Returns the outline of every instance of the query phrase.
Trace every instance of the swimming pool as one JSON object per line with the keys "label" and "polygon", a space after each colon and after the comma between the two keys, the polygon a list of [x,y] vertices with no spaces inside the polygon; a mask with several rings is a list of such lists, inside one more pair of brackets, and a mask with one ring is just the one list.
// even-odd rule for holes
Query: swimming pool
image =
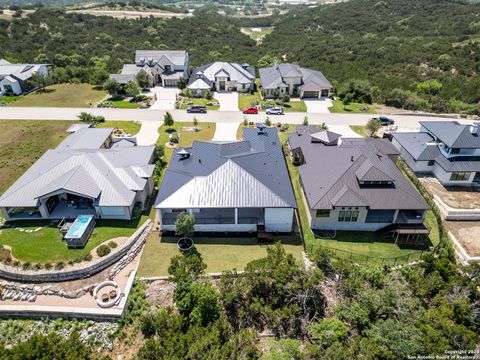
{"label": "swimming pool", "polygon": [[94,216],[92,215],[79,215],[74,222],[67,232],[64,238],[69,246],[74,247],[83,246],[86,242],[92,231],[95,225]]}

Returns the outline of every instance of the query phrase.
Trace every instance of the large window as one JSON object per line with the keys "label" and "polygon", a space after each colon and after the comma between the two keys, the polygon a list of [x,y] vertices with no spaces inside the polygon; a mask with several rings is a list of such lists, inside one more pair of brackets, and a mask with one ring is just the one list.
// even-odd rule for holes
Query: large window
{"label": "large window", "polygon": [[427,166],[429,166],[430,167],[435,165],[435,161],[434,160],[430,160],[430,162],[429,160]]}
{"label": "large window", "polygon": [[317,210],[316,213],[316,217],[319,218],[325,218],[330,217],[330,210]]}
{"label": "large window", "polygon": [[339,212],[338,222],[355,222],[359,219],[358,218],[359,211],[353,210],[343,210]]}
{"label": "large window", "polygon": [[470,172],[452,172],[450,177],[450,181],[465,181],[469,180],[470,174]]}

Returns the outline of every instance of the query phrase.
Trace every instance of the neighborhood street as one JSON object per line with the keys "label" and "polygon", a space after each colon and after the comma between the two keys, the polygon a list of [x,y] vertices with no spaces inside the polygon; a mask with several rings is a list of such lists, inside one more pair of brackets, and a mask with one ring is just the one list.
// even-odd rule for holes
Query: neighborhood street
{"label": "neighborhood street", "polygon": [[[60,108],[38,107],[4,107],[0,109],[0,119],[31,120],[76,120],[79,113],[86,112],[103,116],[108,120],[143,121],[162,121],[166,110],[150,109],[126,109],[104,108]],[[329,125],[364,125],[373,115],[365,114],[350,114],[334,113],[324,114],[320,113],[312,114],[290,112],[279,116],[270,116],[271,123],[277,123],[302,124],[306,115],[310,124],[319,124],[323,122]],[[266,117],[265,112],[261,112],[257,115],[245,115],[238,111],[210,111],[206,114],[190,114],[183,110],[170,110],[175,121],[184,122],[192,121],[195,116],[201,122],[231,123],[234,122],[240,123],[246,119],[250,122],[264,122]],[[388,115],[393,119],[400,130],[407,129],[417,130],[419,126],[419,121],[428,121],[439,120],[444,121],[457,119],[449,119],[441,117],[434,117],[403,115]],[[468,122],[468,120],[463,120],[460,122]]]}

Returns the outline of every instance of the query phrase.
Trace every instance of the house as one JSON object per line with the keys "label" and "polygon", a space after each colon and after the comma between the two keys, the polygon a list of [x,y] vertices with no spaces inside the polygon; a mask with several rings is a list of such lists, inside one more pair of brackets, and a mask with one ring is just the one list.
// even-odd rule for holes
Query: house
{"label": "house", "polygon": [[155,206],[158,211],[159,226],[162,232],[175,231],[175,223],[178,213],[187,212],[195,215],[195,232],[291,232],[292,228],[296,203],[281,144],[279,140],[277,130],[260,125],[256,128],[243,128],[243,141],[227,142],[211,142],[195,141],[192,146],[175,152],[166,172],[157,197]]}
{"label": "house", "polygon": [[392,144],[399,150],[400,155],[414,172],[433,174],[444,186],[470,186],[480,183],[480,123],[474,123],[467,126],[456,121],[429,121],[420,123],[420,132],[398,132],[393,134]]}
{"label": "house", "polygon": [[317,230],[392,231],[400,234],[415,233],[429,233],[422,223],[429,207],[422,197],[397,168],[395,162],[399,152],[386,139],[343,138],[331,135],[315,126],[301,127],[288,137],[288,144],[292,157],[298,168],[300,180],[311,228]]}
{"label": "house", "polygon": [[275,63],[272,67],[260,68],[259,71],[263,97],[268,98],[282,97],[287,94],[290,96],[299,96],[302,98],[317,98],[328,97],[332,88],[331,84],[321,72],[314,70],[303,68],[295,64],[279,64]]}
{"label": "house", "polygon": [[113,128],[79,128],[66,138],[57,148],[49,150],[44,154],[0,197],[0,209],[5,219],[11,220],[75,218],[79,215],[92,215],[97,218],[130,220],[132,216],[134,207],[143,208],[153,191],[154,146],[135,146],[130,142],[112,137]]}
{"label": "house", "polygon": [[120,74],[111,74],[109,79],[114,79],[123,85],[131,81],[136,82],[139,74],[144,74],[148,77],[150,88],[158,84],[164,87],[176,87],[179,80],[188,77],[189,63],[188,53],[183,50],[137,50],[135,54],[135,64],[125,64],[122,69]]}
{"label": "house", "polygon": [[255,84],[255,72],[254,68],[247,64],[242,64],[223,62],[215,62],[195,68],[190,78],[187,86],[193,96],[201,97],[205,95],[206,91],[228,91],[249,92],[254,90]]}
{"label": "house", "polygon": [[47,77],[48,73],[47,64],[12,64],[4,59],[0,59],[0,96],[11,93],[15,95],[19,95],[32,89],[33,85],[29,81],[33,75],[37,72]]}

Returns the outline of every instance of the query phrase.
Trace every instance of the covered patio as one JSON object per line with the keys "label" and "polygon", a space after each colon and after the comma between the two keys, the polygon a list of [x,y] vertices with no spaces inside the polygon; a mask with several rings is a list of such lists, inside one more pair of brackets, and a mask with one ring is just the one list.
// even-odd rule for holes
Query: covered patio
{"label": "covered patio", "polygon": [[199,225],[214,224],[228,225],[229,224],[235,225],[236,224],[253,224],[258,225],[264,223],[264,208],[203,208],[201,209],[174,209],[170,210],[166,209],[161,209],[161,223],[164,225],[175,225],[175,222],[178,215],[183,212],[191,212],[195,217],[195,223]]}

